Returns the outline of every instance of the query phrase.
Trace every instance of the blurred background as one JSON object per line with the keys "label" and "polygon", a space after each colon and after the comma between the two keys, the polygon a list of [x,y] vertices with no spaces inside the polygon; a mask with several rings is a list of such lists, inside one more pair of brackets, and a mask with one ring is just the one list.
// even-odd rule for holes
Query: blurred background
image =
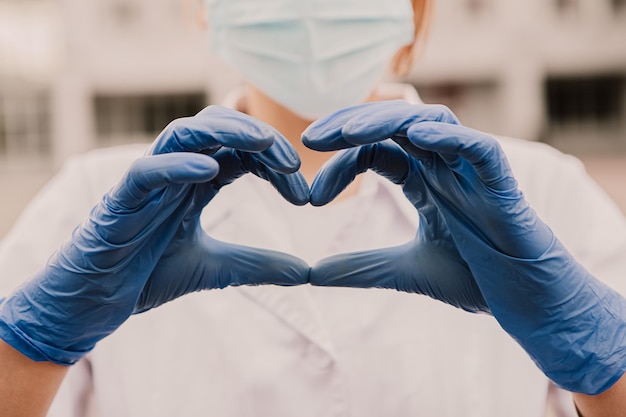
{"label": "blurred background", "polygon": [[[171,119],[194,114],[209,103],[219,103],[240,78],[209,52],[209,40],[198,21],[201,11],[197,0],[0,0],[0,196],[0,238],[6,233],[23,207],[69,156],[94,148],[139,141],[150,142]],[[582,159],[590,173],[626,211],[626,0],[438,0],[429,43],[411,75],[405,80],[416,85],[425,102],[446,104],[454,110],[464,124],[492,133],[543,141]]]}

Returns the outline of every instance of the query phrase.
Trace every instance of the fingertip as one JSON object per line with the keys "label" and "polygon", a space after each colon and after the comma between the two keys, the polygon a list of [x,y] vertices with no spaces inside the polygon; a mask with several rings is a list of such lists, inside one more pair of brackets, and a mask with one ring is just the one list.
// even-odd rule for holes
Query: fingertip
{"label": "fingertip", "polygon": [[292,200],[289,202],[293,204],[296,206],[303,206],[309,203],[310,201],[308,196],[307,198],[303,198],[294,200]]}
{"label": "fingertip", "polygon": [[269,169],[283,175],[290,175],[295,174],[300,170],[301,163],[299,158],[294,159],[287,155],[278,155],[274,152],[264,152],[255,154],[254,158],[260,163]]}
{"label": "fingertip", "polygon": [[373,142],[371,138],[376,135],[376,128],[373,124],[363,123],[361,117],[357,116],[347,121],[342,127],[341,132],[345,140],[354,146],[360,146],[371,143]]}
{"label": "fingertip", "polygon": [[450,108],[445,105],[441,104],[431,104],[423,106],[428,109],[430,116],[425,117],[424,120],[431,120],[431,121],[449,124],[459,125],[460,121]]}
{"label": "fingertip", "polygon": [[330,196],[325,193],[322,193],[316,190],[313,190],[309,198],[309,202],[312,206],[319,207],[323,206],[329,203],[333,200],[334,200],[335,196]]}
{"label": "fingertip", "polygon": [[311,186],[310,201],[313,206],[322,206],[329,203],[333,200],[352,183],[358,174],[366,171],[369,167],[368,148],[354,148],[343,150],[334,155],[322,166],[316,175]]}
{"label": "fingertip", "polygon": [[332,286],[333,280],[338,277],[341,267],[344,256],[340,255],[335,255],[320,260],[310,267],[309,276],[309,284],[316,286]]}
{"label": "fingertip", "polygon": [[301,165],[301,160],[297,152],[291,143],[283,136],[278,132],[276,130],[272,141],[272,145],[260,153],[256,153],[254,156],[258,161],[275,171],[284,174],[292,174],[297,172]]}
{"label": "fingertip", "polygon": [[[306,261],[296,256],[284,253],[274,252],[273,255],[268,255],[275,258],[272,262],[276,268],[273,274],[267,276],[267,280],[259,283],[264,283],[285,286],[292,286],[305,284],[309,282],[310,278],[310,267]],[[265,252],[269,254],[270,252]]]}
{"label": "fingertip", "polygon": [[407,131],[407,138],[409,143],[426,151],[434,152],[451,151],[458,151],[457,147],[462,140],[457,130],[463,127],[446,123],[427,121],[429,122],[421,122],[413,124]]}
{"label": "fingertip", "polygon": [[301,137],[302,142],[307,146],[313,142],[314,142],[314,138],[318,137],[320,135],[317,135],[315,131],[317,128],[317,124],[320,120],[317,121],[312,123],[308,125],[306,129],[302,132]]}
{"label": "fingertip", "polygon": [[355,265],[352,264],[350,258],[354,254],[343,254],[341,255],[335,255],[321,260],[311,267],[309,273],[309,283],[314,286],[364,287],[355,276]]}
{"label": "fingertip", "polygon": [[301,139],[302,143],[308,148],[320,152],[330,152],[354,147],[354,145],[346,141],[342,136],[341,130],[339,129],[331,133],[326,132],[322,134],[308,133],[306,131],[302,134]]}
{"label": "fingertip", "polygon": [[216,175],[219,170],[219,163],[212,157],[207,155],[196,153],[183,153],[181,156],[189,160],[193,164],[198,166],[198,169],[204,169],[208,172],[214,172]]}
{"label": "fingertip", "polygon": [[222,142],[224,146],[232,147],[232,148],[251,153],[260,153],[266,151],[272,147],[276,140],[282,136],[272,128],[255,120],[242,120],[239,116],[230,120],[231,128],[224,122],[224,131],[219,133],[222,135]]}
{"label": "fingertip", "polygon": [[310,149],[317,150],[316,147],[316,142],[318,142],[314,139],[317,135],[311,134],[312,129],[311,128],[311,124],[301,135],[301,141],[306,147]]}
{"label": "fingertip", "polygon": [[213,126],[212,134],[226,146],[254,153],[266,150],[272,146],[276,140],[284,139],[282,135],[274,128],[269,124],[255,118],[242,112],[232,109],[217,105],[213,105],[204,109],[197,115],[209,119],[206,123]]}
{"label": "fingertip", "polygon": [[[200,182],[209,181],[216,177],[220,170],[219,163],[211,157],[203,154],[189,153],[181,153],[179,155],[181,164],[187,164],[190,172],[196,171],[193,174],[193,178],[187,177],[181,178],[182,182]],[[174,161],[175,163],[179,161]]]}
{"label": "fingertip", "polygon": [[313,206],[318,207],[326,205],[335,199],[347,186],[351,181],[338,183],[337,181],[330,180],[323,167],[313,181],[310,188],[309,203]]}
{"label": "fingertip", "polygon": [[322,152],[334,151],[353,147],[353,145],[346,141],[342,135],[342,128],[346,120],[349,120],[352,109],[348,108],[335,112],[316,121],[309,125],[301,135],[301,140],[304,145],[310,149]]}
{"label": "fingertip", "polygon": [[447,125],[444,123],[432,121],[422,121],[413,124],[409,127],[407,131],[407,135],[412,135],[418,132],[425,133],[436,133],[442,130]]}
{"label": "fingertip", "polygon": [[310,274],[311,268],[307,262],[299,258],[295,257],[294,268],[297,273],[293,275],[297,278],[294,283],[295,285],[306,284],[310,282]]}
{"label": "fingertip", "polygon": [[254,127],[257,131],[256,137],[258,144],[258,150],[263,151],[269,148],[278,140],[284,139],[283,135],[281,134],[275,129],[269,125],[259,121],[254,118],[251,122],[251,127]]}
{"label": "fingertip", "polygon": [[297,192],[293,192],[288,194],[283,194],[287,201],[294,205],[299,206],[304,206],[310,202],[310,196],[309,191],[307,186],[306,191],[303,189]]}
{"label": "fingertip", "polygon": [[294,174],[298,172],[301,166],[301,160],[299,156],[290,144],[283,156],[282,164],[274,169],[278,170],[276,171],[286,174]]}
{"label": "fingertip", "polygon": [[324,286],[325,281],[324,276],[325,278],[325,272],[322,267],[321,267],[317,264],[310,268],[309,274],[308,283],[314,286]]}
{"label": "fingertip", "polygon": [[[307,262],[296,256],[283,252],[235,244],[211,239],[206,237],[212,241],[213,255],[213,262],[219,262],[218,270],[222,272],[220,277],[205,275],[207,283],[206,288],[223,288],[227,286],[252,285],[266,285],[271,284],[285,286],[299,285],[308,283],[310,268]],[[211,270],[215,270],[215,266],[211,266]]]}
{"label": "fingertip", "polygon": [[263,171],[253,171],[254,174],[269,181],[272,186],[289,202],[297,206],[306,205],[309,201],[310,190],[305,178],[299,171],[289,174],[278,173],[267,169]]}

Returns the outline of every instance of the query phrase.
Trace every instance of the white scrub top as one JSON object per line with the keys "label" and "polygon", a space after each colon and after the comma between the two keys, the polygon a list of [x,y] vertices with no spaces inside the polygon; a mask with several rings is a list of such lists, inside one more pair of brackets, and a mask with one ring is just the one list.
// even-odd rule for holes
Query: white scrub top
{"label": "white scrub top", "polygon": [[[378,289],[317,288],[307,285],[296,287],[238,287],[192,294],[130,319],[71,369],[48,415],[67,417],[85,416],[89,407],[100,417],[218,416],[303,417],[335,416],[542,417],[545,413],[549,382],[516,343],[498,325],[491,316],[467,313],[423,296]],[[248,174],[225,188],[203,211],[203,227],[213,238],[289,252],[312,262],[330,254],[395,245],[411,240],[418,224],[415,210],[404,198],[400,188],[373,174],[367,174],[356,196],[322,208],[291,206],[264,182]],[[543,144],[500,138],[525,197],[571,251],[594,274],[626,294],[626,220],[617,207],[587,175],[580,162]],[[0,247],[0,294],[4,294],[39,268],[110,187],[117,182],[132,161],[143,154],[145,145],[97,150],[70,160],[56,177],[34,199]],[[571,398],[565,398],[563,416],[574,416]]]}

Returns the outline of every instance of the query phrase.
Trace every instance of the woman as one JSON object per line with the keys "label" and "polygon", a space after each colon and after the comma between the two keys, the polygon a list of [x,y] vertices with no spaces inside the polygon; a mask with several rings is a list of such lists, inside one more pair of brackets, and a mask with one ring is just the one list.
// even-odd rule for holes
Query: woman
{"label": "woman", "polygon": [[[233,0],[208,2],[209,24],[219,53],[250,79],[250,85],[228,104],[276,128],[290,141],[291,146],[256,122],[222,109],[208,108],[196,118],[180,121],[164,131],[147,154],[167,159],[139,163],[96,209],[74,236],[74,246],[87,250],[104,239],[92,239],[89,231],[136,227],[140,234],[154,223],[170,225],[171,217],[161,220],[161,187],[177,223],[164,232],[168,239],[147,240],[153,244],[170,240],[179,246],[161,248],[145,279],[156,284],[162,276],[187,276],[185,264],[194,265],[208,253],[220,253],[206,268],[230,258],[215,274],[254,277],[247,282],[220,279],[191,288],[141,292],[140,301],[114,320],[97,313],[75,331],[81,348],[64,347],[70,363],[87,352],[100,338],[113,331],[70,370],[49,415],[83,415],[86,399],[92,398],[99,416],[170,415],[478,415],[541,416],[550,384],[518,345],[488,315],[470,315],[423,296],[380,289],[349,289],[303,286],[231,287],[188,295],[145,314],[136,315],[117,328],[129,313],[144,311],[192,290],[248,283],[300,284],[307,281],[306,268],[292,256],[244,249],[221,244],[212,252],[214,241],[202,237],[196,240],[198,211],[208,202],[202,218],[203,230],[212,238],[294,254],[312,263],[331,254],[400,245],[414,238],[418,214],[396,186],[371,174],[335,205],[299,207],[305,187],[298,175],[288,175],[297,167],[292,148],[302,157],[302,172],[309,182],[329,156],[304,148],[299,137],[312,119],[361,101],[400,98],[417,104],[417,94],[407,86],[375,86],[390,59],[396,69],[406,68],[428,22],[430,2],[409,1],[392,1],[264,2]],[[500,141],[528,200],[582,264],[599,277],[623,287],[624,249],[624,218],[587,176],[578,162],[542,145],[506,139]],[[72,161],[33,203],[4,242],[0,254],[0,270],[20,281],[37,271],[75,225],[145,149],[136,146],[94,152]],[[220,173],[210,164],[171,151],[205,151],[219,163]],[[229,184],[246,170],[270,181],[288,201],[283,200],[265,183],[250,175]],[[122,228],[113,227],[121,208],[132,220]],[[36,287],[48,285],[57,270],[48,268]],[[50,379],[63,377],[56,365],[44,363]],[[168,167],[166,178],[144,175],[163,165]],[[24,390],[39,397],[54,395],[55,383],[46,391]],[[36,242],[38,248],[26,262],[21,255]],[[209,180],[214,188],[206,190],[188,185]],[[149,219],[142,210],[156,203],[158,208]],[[98,334],[85,342],[84,335],[92,325]],[[240,259],[249,259],[235,274],[231,273]],[[289,271],[277,267],[267,274],[267,265],[284,265]],[[181,251],[191,256],[187,263],[180,262]],[[140,187],[132,188],[133,178],[141,178]],[[20,357],[25,366],[41,365]],[[216,141],[230,150],[218,152]],[[205,168],[181,170],[197,163]],[[254,143],[269,138],[263,145],[254,149]],[[208,249],[194,258],[196,248]],[[570,397],[563,405],[573,411]],[[255,139],[242,144],[240,137]],[[97,325],[106,320],[106,331]],[[45,325],[42,338],[49,338]]]}

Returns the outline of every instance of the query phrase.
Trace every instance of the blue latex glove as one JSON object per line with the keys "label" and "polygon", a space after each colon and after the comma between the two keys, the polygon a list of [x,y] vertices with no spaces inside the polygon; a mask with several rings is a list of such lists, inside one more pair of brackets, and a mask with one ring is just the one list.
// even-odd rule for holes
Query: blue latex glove
{"label": "blue latex glove", "polygon": [[439,106],[410,105],[400,101],[367,104],[346,109],[318,121],[309,127],[303,136],[304,143],[311,148],[324,151],[346,148],[322,168],[311,187],[311,204],[322,205],[331,200],[361,172],[371,168],[403,187],[404,193],[420,213],[420,228],[414,241],[401,247],[335,256],[322,261],[311,270],[310,280],[313,285],[376,286],[426,294],[467,310],[490,311],[506,331],[520,343],[546,375],[567,390],[595,395],[611,387],[626,370],[626,299],[590,275],[568,252],[527,203],[518,188],[505,156],[496,140],[485,134],[459,125],[453,114]]}
{"label": "blue latex glove", "polygon": [[74,363],[133,314],[151,309],[190,292],[236,285],[278,284],[293,285],[307,282],[309,268],[305,262],[295,257],[277,252],[240,246],[214,240],[202,230],[199,218],[202,210],[222,187],[248,171],[268,179],[290,201],[301,205],[308,201],[308,186],[298,171],[299,159],[286,140],[270,127],[240,113],[217,107],[209,107],[195,117],[177,120],[167,127],[154,144],[149,153],[175,152],[143,157],[134,163],[124,177],[92,210],[89,216],[51,258],[43,269],[0,304],[0,337],[27,357],[37,361],[49,361],[66,365]]}

